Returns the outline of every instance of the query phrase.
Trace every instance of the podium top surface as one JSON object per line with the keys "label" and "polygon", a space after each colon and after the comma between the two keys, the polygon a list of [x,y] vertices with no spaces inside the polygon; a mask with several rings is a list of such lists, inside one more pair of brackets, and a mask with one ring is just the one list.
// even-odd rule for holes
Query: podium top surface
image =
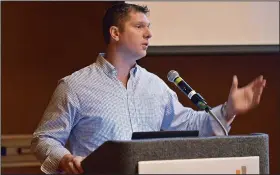
{"label": "podium top surface", "polygon": [[152,142],[161,142],[172,141],[174,142],[182,140],[186,141],[190,141],[209,140],[223,140],[248,139],[264,138],[268,138],[268,135],[264,133],[253,133],[249,135],[238,135],[220,136],[216,136],[200,137],[202,136],[194,137],[186,137],[162,138],[153,138],[129,140],[113,140],[107,141],[104,143],[108,142],[121,143],[127,143]]}

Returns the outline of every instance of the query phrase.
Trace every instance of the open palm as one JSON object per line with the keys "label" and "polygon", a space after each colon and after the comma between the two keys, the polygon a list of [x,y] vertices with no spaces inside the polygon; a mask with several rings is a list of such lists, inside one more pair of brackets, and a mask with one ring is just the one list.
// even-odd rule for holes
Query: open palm
{"label": "open palm", "polygon": [[253,108],[259,104],[262,93],[266,83],[266,80],[261,76],[258,77],[253,81],[244,87],[238,88],[238,83],[237,76],[234,76],[232,85],[228,99],[227,104],[227,111],[228,115],[232,116],[237,114],[241,114],[244,113]]}

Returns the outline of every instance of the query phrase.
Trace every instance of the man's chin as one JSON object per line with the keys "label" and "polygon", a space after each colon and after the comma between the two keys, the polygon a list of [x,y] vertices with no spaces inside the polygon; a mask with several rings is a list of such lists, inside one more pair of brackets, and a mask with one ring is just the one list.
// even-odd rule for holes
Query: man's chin
{"label": "man's chin", "polygon": [[137,60],[138,60],[146,56],[147,53],[146,50],[142,50],[140,51],[134,52],[133,55],[134,59]]}
{"label": "man's chin", "polygon": [[139,55],[138,59],[140,59],[146,56],[147,55],[147,51],[145,50],[144,50],[140,52]]}

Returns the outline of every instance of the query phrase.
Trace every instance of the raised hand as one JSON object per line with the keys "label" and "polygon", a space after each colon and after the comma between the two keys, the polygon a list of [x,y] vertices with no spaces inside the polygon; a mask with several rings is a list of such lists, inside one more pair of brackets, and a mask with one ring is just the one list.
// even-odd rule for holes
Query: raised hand
{"label": "raised hand", "polygon": [[244,113],[257,106],[260,102],[261,96],[264,88],[266,84],[266,80],[265,79],[264,80],[262,75],[261,75],[244,87],[238,88],[238,83],[237,76],[234,76],[233,79],[232,85],[228,99],[227,104],[226,110],[227,110],[228,117],[234,116],[235,115]]}

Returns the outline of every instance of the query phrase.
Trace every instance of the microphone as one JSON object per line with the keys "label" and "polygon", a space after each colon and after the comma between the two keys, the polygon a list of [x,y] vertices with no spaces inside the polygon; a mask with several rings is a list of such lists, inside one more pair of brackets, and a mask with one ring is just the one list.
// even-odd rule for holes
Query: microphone
{"label": "microphone", "polygon": [[221,127],[225,135],[228,136],[228,132],[227,131],[221,122],[211,110],[211,107],[209,106],[208,105],[202,96],[194,91],[179,75],[178,71],[170,70],[167,76],[168,80],[176,85],[184,94],[188,96],[188,97],[199,109],[204,110],[212,116],[218,123]]}
{"label": "microphone", "polygon": [[205,100],[200,94],[195,92],[195,90],[194,90],[180,77],[178,72],[173,70],[170,70],[167,76],[168,80],[176,85],[184,94],[188,96],[188,97],[199,109],[204,110],[207,112],[212,109],[211,108],[211,107],[207,105],[207,104]]}

